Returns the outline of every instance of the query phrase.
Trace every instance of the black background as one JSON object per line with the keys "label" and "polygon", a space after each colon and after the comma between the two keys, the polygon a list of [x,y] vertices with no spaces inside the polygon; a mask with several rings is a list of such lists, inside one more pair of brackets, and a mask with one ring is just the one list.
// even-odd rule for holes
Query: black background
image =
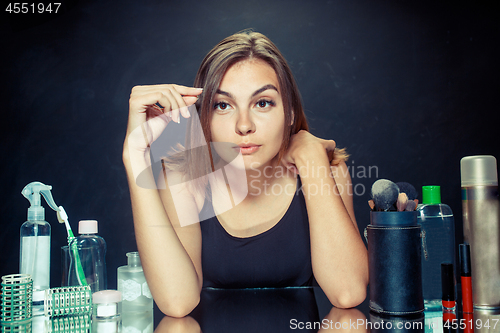
{"label": "black background", "polygon": [[[107,242],[108,286],[116,289],[116,268],[126,263],[125,252],[136,250],[128,190],[121,154],[127,119],[129,93],[132,87],[139,84],[177,83],[190,86],[203,56],[221,39],[243,29],[252,28],[269,36],[285,55],[297,79],[313,135],[336,140],[339,147],[347,147],[352,156],[347,164],[353,171],[355,212],[361,231],[369,222],[369,189],[377,177],[410,182],[420,191],[421,185],[442,185],[442,201],[450,205],[455,215],[458,243],[462,236],[462,216],[460,190],[460,159],[467,155],[490,154],[500,158],[498,134],[499,58],[500,13],[490,1],[399,1],[377,0],[285,1],[270,0],[236,1],[82,1],[63,1],[59,14],[8,14],[2,7],[1,36],[0,140],[1,144],[0,186],[2,193],[0,208],[0,275],[17,273],[19,258],[19,228],[26,219],[28,202],[20,193],[24,186],[35,180],[54,186],[52,192],[57,204],[65,207],[74,232],[80,219],[98,219],[99,233]],[[46,220],[52,224],[52,287],[60,286],[60,248],[66,241],[65,227],[57,223],[56,214],[46,206]]]}

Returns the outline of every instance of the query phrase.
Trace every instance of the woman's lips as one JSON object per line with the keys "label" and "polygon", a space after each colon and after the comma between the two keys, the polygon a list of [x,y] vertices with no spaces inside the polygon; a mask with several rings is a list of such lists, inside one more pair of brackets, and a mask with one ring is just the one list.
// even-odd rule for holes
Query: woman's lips
{"label": "woman's lips", "polygon": [[241,145],[234,147],[236,149],[244,155],[248,155],[253,153],[259,150],[261,146],[259,145],[255,145],[251,144],[253,145]]}

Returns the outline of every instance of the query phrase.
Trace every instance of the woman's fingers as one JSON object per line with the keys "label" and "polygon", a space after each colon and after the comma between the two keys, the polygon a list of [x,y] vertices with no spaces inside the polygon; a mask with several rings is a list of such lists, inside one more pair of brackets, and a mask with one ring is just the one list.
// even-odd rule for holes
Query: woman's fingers
{"label": "woman's fingers", "polygon": [[137,86],[132,89],[132,96],[137,95],[143,95],[157,92],[161,92],[165,95],[175,95],[175,99],[182,105],[180,98],[185,99],[187,98],[190,101],[184,101],[188,106],[196,102],[198,96],[203,92],[203,88],[197,88],[181,86],[179,85],[166,84],[162,85]]}
{"label": "woman's fingers", "polygon": [[320,139],[322,143],[326,150],[331,151],[333,151],[336,147],[336,142],[333,140],[328,140]]}
{"label": "woman's fingers", "polygon": [[131,96],[131,101],[133,100],[137,103],[136,110],[143,111],[148,105],[159,104],[164,108],[164,112],[171,112],[172,119],[176,122],[180,122],[180,115],[186,118],[190,117],[188,106],[195,103],[197,99],[197,96],[201,94],[203,90],[199,88],[195,88],[178,85],[153,85],[151,86],[138,86],[133,88]]}
{"label": "woman's fingers", "polygon": [[327,140],[319,139],[321,142],[326,151],[326,155],[328,156],[328,161],[332,162],[333,161],[333,157],[335,153],[335,149],[337,146],[337,144],[332,140]]}
{"label": "woman's fingers", "polygon": [[164,102],[169,104],[169,106],[162,104],[165,103],[161,100],[157,102],[164,107],[167,112],[171,111],[172,120],[175,122],[179,123],[180,121],[180,116],[179,112],[180,108],[184,108],[186,107],[184,101],[181,96],[177,93],[171,91],[171,90],[167,89],[161,94],[165,96],[166,97],[162,100],[166,100],[168,101]]}
{"label": "woman's fingers", "polygon": [[179,111],[183,117],[188,118],[190,117],[190,112],[189,114],[188,106],[194,104],[197,100],[198,96],[204,91],[200,88],[187,87],[179,85],[171,85],[178,94],[173,94],[175,97],[179,105],[178,112],[174,112],[178,110],[172,109],[173,113],[177,113],[177,117],[173,116],[174,121],[180,122],[180,118]]}
{"label": "woman's fingers", "polygon": [[333,140],[326,140],[320,139],[322,144],[325,149],[330,163],[332,162],[334,158],[334,154],[336,147],[336,142]]}
{"label": "woman's fingers", "polygon": [[318,143],[325,149],[324,151],[327,155],[329,161],[331,162],[334,158],[334,152],[336,148],[336,144],[334,140],[325,140],[317,137],[306,131],[303,130],[293,135],[292,135],[290,144],[288,149],[281,161],[284,166],[288,169],[298,173],[298,168],[295,162],[295,156],[301,156],[304,154],[310,154],[310,152],[317,151]]}
{"label": "woman's fingers", "polygon": [[180,85],[173,84],[172,87],[180,94],[184,96],[196,96],[200,95],[203,91],[203,89],[201,88],[188,87]]}
{"label": "woman's fingers", "polygon": [[198,96],[182,96],[182,97],[184,101],[188,107],[191,105],[195,104],[198,99]]}
{"label": "woman's fingers", "polygon": [[159,136],[170,121],[179,123],[181,115],[186,118],[190,117],[188,106],[196,102],[203,89],[167,84],[165,85],[141,86],[136,86],[132,90],[129,102],[129,123],[128,128],[129,146],[139,150],[147,149]]}
{"label": "woman's fingers", "polygon": [[149,93],[157,91],[173,90],[177,91],[180,95],[191,96],[197,96],[202,93],[203,89],[201,88],[188,87],[180,85],[172,84],[160,84],[158,85],[149,85],[135,86],[132,90],[132,92],[141,93]]}

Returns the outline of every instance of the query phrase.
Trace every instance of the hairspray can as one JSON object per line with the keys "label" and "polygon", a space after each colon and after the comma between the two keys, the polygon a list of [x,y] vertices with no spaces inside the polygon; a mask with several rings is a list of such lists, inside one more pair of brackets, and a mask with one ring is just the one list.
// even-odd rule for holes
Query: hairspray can
{"label": "hairspray can", "polygon": [[461,161],[461,186],[463,213],[464,241],[470,245],[472,273],[472,294],[474,308],[500,308],[500,206],[498,188],[497,166],[495,157],[487,155],[463,157]]}

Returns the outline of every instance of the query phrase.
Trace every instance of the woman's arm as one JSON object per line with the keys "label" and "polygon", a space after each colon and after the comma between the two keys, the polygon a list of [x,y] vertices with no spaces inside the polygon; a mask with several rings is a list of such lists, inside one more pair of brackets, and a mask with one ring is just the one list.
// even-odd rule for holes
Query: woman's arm
{"label": "woman's arm", "polygon": [[[157,190],[150,164],[149,147],[172,118],[180,117],[178,109],[184,107],[181,95],[194,94],[189,88],[177,86],[158,86],[136,87],[132,92],[130,100],[129,122],[123,150],[123,158],[129,185],[137,244],[146,278],[154,299],[161,311],[170,316],[179,317],[187,315],[198,303],[202,283],[201,264],[199,224],[177,230],[175,218],[171,218],[167,213],[170,208],[164,206],[170,204],[168,190]],[[175,107],[176,113],[168,117],[153,112],[161,113],[158,108],[150,106],[157,103],[161,104],[167,112]],[[194,204],[194,199],[185,196],[186,207]],[[169,97],[176,94],[179,96]]]}
{"label": "woman's arm", "polygon": [[360,236],[354,216],[351,179],[344,161],[332,169],[334,177],[330,176],[330,167],[327,150],[333,151],[335,147],[335,142],[318,139],[306,131],[302,131],[292,137],[292,141],[287,155],[283,162],[288,166],[294,166],[300,175],[308,212],[310,228],[312,265],[315,278],[333,305],[337,307],[346,308],[357,306],[366,298],[366,289],[368,282],[368,267],[367,250]]}

